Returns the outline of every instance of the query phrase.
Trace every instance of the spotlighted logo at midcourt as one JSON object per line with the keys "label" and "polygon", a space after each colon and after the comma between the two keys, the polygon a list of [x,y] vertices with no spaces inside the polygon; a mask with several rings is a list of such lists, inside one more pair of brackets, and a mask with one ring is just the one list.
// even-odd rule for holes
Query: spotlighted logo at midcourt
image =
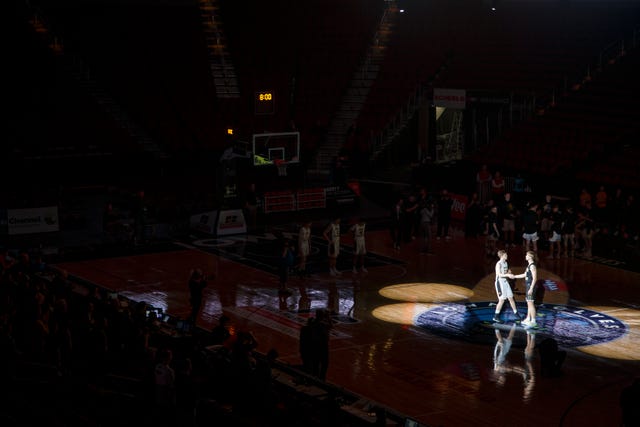
{"label": "spotlighted logo at midcourt", "polygon": [[[502,312],[503,323],[496,323],[492,321],[495,311],[496,301],[475,301],[474,291],[467,288],[455,285],[434,283],[406,283],[387,287],[379,291],[381,295],[401,302],[380,306],[373,311],[373,315],[382,320],[412,326],[418,330],[438,335],[455,340],[462,340],[475,343],[495,344],[495,329],[510,329],[515,325],[516,329],[521,331],[520,338],[524,340],[527,334],[535,334],[540,337],[553,337],[563,348],[573,348],[589,354],[616,359],[640,360],[640,355],[630,349],[640,347],[640,311],[625,308],[611,307],[581,307],[556,303],[543,303],[538,306],[537,328],[523,328],[506,306]],[[517,304],[519,313],[526,313],[527,305],[523,302]]]}
{"label": "spotlighted logo at midcourt", "polygon": [[[606,314],[578,307],[563,305],[542,305],[538,307],[537,327],[526,329],[531,333],[553,337],[562,347],[578,347],[606,343],[619,339],[627,333],[627,326],[621,321]],[[462,338],[470,341],[495,343],[495,335],[489,329],[504,327],[511,327],[514,323],[518,327],[523,329],[516,320],[511,313],[503,313],[504,324],[496,324],[491,320],[495,311],[495,302],[476,302],[472,303],[451,303],[443,304],[423,312],[415,318],[415,326],[452,338]],[[519,312],[526,312],[526,304],[518,303]]]}

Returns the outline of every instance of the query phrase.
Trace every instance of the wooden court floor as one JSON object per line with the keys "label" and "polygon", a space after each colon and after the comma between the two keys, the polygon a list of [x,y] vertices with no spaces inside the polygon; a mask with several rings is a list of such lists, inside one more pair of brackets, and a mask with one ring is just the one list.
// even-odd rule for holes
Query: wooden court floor
{"label": "wooden court floor", "polygon": [[[299,328],[318,307],[333,312],[334,323],[330,343],[330,359],[327,380],[431,426],[620,426],[619,392],[640,375],[640,273],[579,258],[546,259],[544,252],[538,265],[544,293],[538,330],[528,332],[509,319],[507,306],[503,312],[506,323],[496,328],[490,321],[496,297],[493,285],[493,270],[496,259],[485,256],[483,240],[466,239],[455,229],[451,240],[433,240],[433,255],[421,254],[417,239],[394,251],[386,229],[367,232],[367,273],[351,273],[351,241],[345,237],[338,265],[343,274],[336,277],[328,275],[325,244],[316,235],[310,260],[311,277],[289,277],[290,296],[279,295],[275,266],[277,254],[273,233],[215,238],[196,238],[176,243],[174,250],[124,257],[114,257],[58,264],[71,274],[97,284],[138,302],[142,300],[174,316],[187,317],[189,311],[187,281],[191,269],[198,266],[213,277],[204,292],[205,300],[197,325],[210,330],[223,312],[231,318],[236,330],[251,330],[258,340],[261,353],[276,347],[283,363],[299,365],[298,342]],[[534,346],[551,336],[567,354],[560,377],[542,377],[540,370],[540,357]],[[509,248],[509,262],[515,274],[522,272],[526,264],[521,247]],[[516,298],[521,313],[526,312],[522,280],[516,284]]]}

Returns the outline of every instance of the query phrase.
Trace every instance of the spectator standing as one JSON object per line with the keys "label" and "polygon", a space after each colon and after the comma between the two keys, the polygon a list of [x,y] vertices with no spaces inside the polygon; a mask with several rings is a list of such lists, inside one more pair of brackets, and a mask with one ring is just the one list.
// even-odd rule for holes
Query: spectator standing
{"label": "spectator standing", "polygon": [[498,225],[498,211],[497,206],[493,205],[489,207],[489,211],[486,217],[485,224],[486,229],[485,230],[486,238],[485,245],[486,255],[492,257],[496,251],[497,247],[497,242],[500,238],[500,233]]}
{"label": "spectator standing", "polygon": [[502,218],[502,225],[503,237],[505,244],[506,249],[511,245],[515,245],[515,233],[516,207],[511,198],[511,193],[505,193],[499,213]]}
{"label": "spectator standing", "polygon": [[200,268],[196,268],[191,271],[191,273],[188,285],[190,296],[191,313],[189,320],[195,326],[202,305],[203,297],[203,291],[207,284],[206,278],[203,272]]}
{"label": "spectator standing", "polygon": [[450,196],[447,189],[443,189],[440,196],[437,207],[437,235],[436,239],[440,239],[442,237],[446,239],[450,239],[449,233],[449,229],[451,218],[451,212],[453,201]]}
{"label": "spectator standing", "polygon": [[254,231],[257,226],[257,218],[258,202],[257,197],[256,188],[254,183],[250,183],[245,193],[244,198],[244,202],[243,207],[246,218],[247,224],[247,229],[250,231]]}
{"label": "spectator standing", "polygon": [[155,397],[155,402],[159,417],[159,421],[168,422],[172,421],[175,414],[176,404],[175,382],[176,378],[174,369],[171,366],[173,355],[171,350],[167,349],[163,349],[159,353],[158,361],[155,366],[154,373]]}
{"label": "spectator standing", "polygon": [[329,362],[329,347],[330,331],[332,327],[332,321],[328,312],[323,309],[317,309],[315,319],[312,324],[312,331],[311,336],[313,356],[312,359],[312,374],[322,380],[325,380]]}
{"label": "spectator standing", "polygon": [[634,197],[631,193],[626,197],[626,201],[621,209],[620,218],[620,226],[628,230],[631,230],[637,227],[637,224],[636,224],[639,214]]}
{"label": "spectator standing", "polygon": [[212,345],[224,345],[231,336],[229,329],[230,318],[225,315],[221,315],[219,319],[219,323],[212,329],[211,334],[211,339]]}
{"label": "spectator standing", "polygon": [[402,231],[404,227],[405,217],[404,205],[404,201],[402,197],[398,197],[395,203],[390,212],[391,220],[390,230],[391,234],[392,242],[394,249],[399,250],[402,239]]}
{"label": "spectator standing", "polygon": [[493,200],[497,202],[502,199],[505,192],[505,181],[500,171],[496,171],[491,181],[491,193]]}
{"label": "spectator standing", "polygon": [[404,224],[405,228],[403,232],[404,236],[404,241],[408,243],[410,241],[415,239],[419,232],[417,225],[419,222],[419,215],[420,207],[418,199],[414,195],[410,195],[405,208],[406,220]]}
{"label": "spectator standing", "polygon": [[548,193],[541,205],[541,209],[539,229],[539,236],[544,243],[549,239],[550,235],[552,218],[552,209],[553,207],[552,196]]}
{"label": "spectator standing", "polygon": [[518,173],[514,180],[513,191],[514,195],[516,198],[518,202],[520,202],[522,193],[524,192],[525,183],[524,179],[520,173]]}
{"label": "spectator standing", "polygon": [[346,169],[344,163],[345,158],[341,156],[335,156],[333,160],[331,172],[331,184],[335,186],[341,187],[341,188],[345,186],[347,181],[347,176]]}
{"label": "spectator standing", "polygon": [[563,256],[565,257],[574,256],[576,241],[575,243],[576,227],[576,217],[572,205],[567,205],[563,213],[562,220],[561,231],[562,241],[564,252]]}
{"label": "spectator standing", "polygon": [[604,186],[601,185],[595,195],[595,207],[593,216],[595,221],[599,223],[604,223],[607,218],[607,214],[608,196]]}
{"label": "spectator standing", "polygon": [[483,164],[478,172],[476,176],[477,192],[481,203],[486,203],[490,197],[491,191],[491,186],[492,176],[488,169],[486,164]]}
{"label": "spectator standing", "polygon": [[614,196],[609,204],[609,214],[607,219],[610,223],[615,229],[619,229],[621,222],[621,215],[626,201],[623,192],[621,188],[617,188]]}
{"label": "spectator standing", "polygon": [[523,249],[526,251],[533,250],[535,253],[537,250],[537,242],[539,238],[538,233],[539,222],[538,205],[537,203],[532,203],[523,215]]}
{"label": "spectator standing", "polygon": [[550,225],[549,248],[549,258],[552,259],[556,256],[559,258],[561,254],[562,228],[563,215],[559,208],[558,204],[554,204],[550,217],[551,224]]}
{"label": "spectator standing", "polygon": [[314,354],[313,341],[312,337],[315,318],[310,316],[307,320],[306,324],[301,327],[299,337],[299,351],[302,361],[302,365],[305,372],[312,374],[314,365]]}
{"label": "spectator standing", "polygon": [[578,214],[576,226],[577,233],[581,239],[581,244],[582,254],[587,257],[592,257],[593,229],[593,221],[590,215],[590,210],[582,209]]}
{"label": "spectator standing", "polygon": [[421,252],[424,253],[431,253],[431,247],[432,233],[431,226],[433,218],[435,214],[435,208],[432,202],[427,201],[420,211],[420,227],[422,239]]}
{"label": "spectator standing", "polygon": [[586,188],[582,188],[581,192],[579,196],[579,204],[582,210],[583,209],[588,210],[590,211],[592,207],[592,199],[591,195]]}

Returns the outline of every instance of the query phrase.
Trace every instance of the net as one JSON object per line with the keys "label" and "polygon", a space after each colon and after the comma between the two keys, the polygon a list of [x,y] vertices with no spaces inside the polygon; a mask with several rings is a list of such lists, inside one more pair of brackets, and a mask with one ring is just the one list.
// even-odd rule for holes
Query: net
{"label": "net", "polygon": [[278,176],[287,176],[287,162],[283,160],[279,159],[274,159],[274,164],[276,165],[278,172]]}

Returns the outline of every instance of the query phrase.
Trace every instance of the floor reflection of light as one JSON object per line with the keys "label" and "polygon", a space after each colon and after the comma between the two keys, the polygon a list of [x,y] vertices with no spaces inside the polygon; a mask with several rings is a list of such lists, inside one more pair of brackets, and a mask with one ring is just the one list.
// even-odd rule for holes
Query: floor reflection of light
{"label": "floor reflection of light", "polygon": [[144,302],[148,305],[154,308],[162,310],[162,313],[167,313],[168,309],[167,298],[167,294],[163,292],[143,293],[138,293],[127,291],[125,291],[118,294],[136,303],[139,302]]}
{"label": "floor reflection of light", "polygon": [[369,347],[369,351],[367,357],[367,366],[369,370],[371,373],[375,373],[377,364],[375,359],[377,347],[375,343]]}
{"label": "floor reflection of light", "polygon": [[426,311],[431,309],[437,306],[437,304],[421,303],[398,303],[396,304],[391,304],[378,307],[372,311],[372,315],[376,318],[388,322],[406,325],[413,325],[417,317]]}
{"label": "floor reflection of light", "polygon": [[418,283],[407,283],[388,286],[382,289],[378,292],[383,296],[395,300],[418,302],[449,302],[458,301],[470,298],[474,295],[473,291],[464,287],[450,284],[416,282]]}
{"label": "floor reflection of light", "polygon": [[214,317],[219,317],[223,311],[222,306],[219,300],[215,298],[209,298],[205,300],[205,303],[201,313],[207,313]]}
{"label": "floor reflection of light", "polygon": [[[372,315],[378,319],[393,323],[405,325],[416,325],[416,320],[424,313],[446,302],[467,300],[474,295],[473,291],[463,287],[454,285],[434,283],[418,283],[393,284],[378,291],[383,296],[394,300],[407,301],[403,303],[389,304],[378,307],[372,311]],[[637,350],[640,346],[640,310],[617,307],[582,307],[585,309],[608,316],[608,320],[602,316],[598,316],[601,330],[624,327],[615,320],[622,322],[626,327],[626,333],[620,337],[609,341],[591,345],[584,345],[576,348],[585,353],[596,356],[622,360],[640,360],[640,354]],[[572,325],[557,328],[559,322],[563,322],[563,317],[555,319],[554,331],[555,335],[564,330],[571,331],[573,323],[578,319],[564,319]],[[588,322],[598,322],[598,319],[584,319]],[[610,329],[611,332],[618,331],[623,332],[618,329]]]}
{"label": "floor reflection of light", "polygon": [[618,339],[600,344],[596,344],[588,346],[578,347],[576,348],[585,353],[597,356],[615,359],[626,360],[640,360],[640,354],[638,350],[640,347],[640,311],[627,308],[599,306],[591,306],[583,308],[603,313],[607,315],[615,318],[626,324],[628,332]]}

